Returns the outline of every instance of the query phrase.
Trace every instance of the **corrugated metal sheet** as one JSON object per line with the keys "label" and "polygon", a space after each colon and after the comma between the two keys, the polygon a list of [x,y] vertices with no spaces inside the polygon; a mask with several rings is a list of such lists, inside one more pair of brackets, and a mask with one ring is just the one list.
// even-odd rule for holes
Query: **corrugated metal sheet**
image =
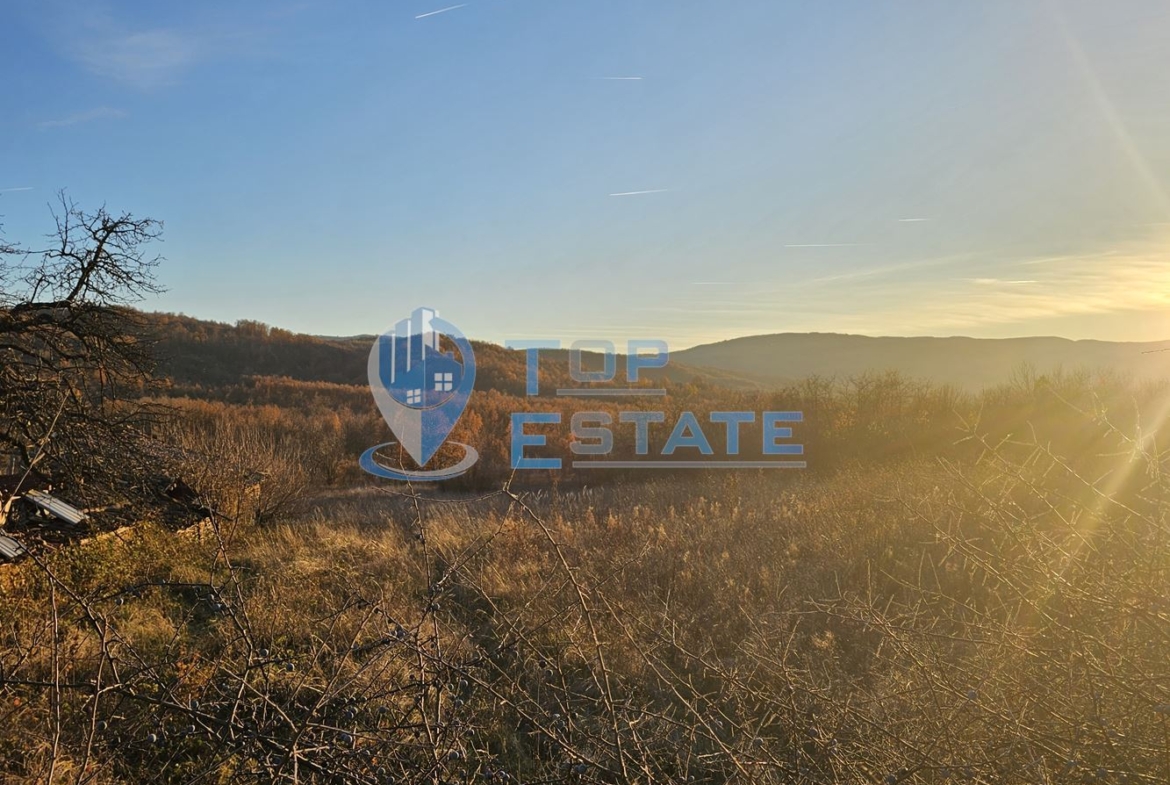
{"label": "corrugated metal sheet", "polygon": [[14,560],[20,556],[24,555],[26,552],[25,548],[17,541],[9,537],[0,535],[0,557],[9,560]]}
{"label": "corrugated metal sheet", "polygon": [[29,490],[24,497],[38,507],[48,512],[59,519],[75,525],[80,524],[85,521],[87,516],[82,511],[44,492],[37,490]]}

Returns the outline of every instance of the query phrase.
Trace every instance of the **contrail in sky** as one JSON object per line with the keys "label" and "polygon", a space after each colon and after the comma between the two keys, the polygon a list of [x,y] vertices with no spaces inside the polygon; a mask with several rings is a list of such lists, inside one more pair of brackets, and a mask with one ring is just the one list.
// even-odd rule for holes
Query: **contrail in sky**
{"label": "contrail in sky", "polygon": [[29,191],[33,190],[33,187],[11,187],[13,188],[0,189],[0,193],[17,192],[25,191]]}
{"label": "contrail in sky", "polygon": [[671,189],[652,189],[650,190],[643,190],[626,192],[612,193],[608,196],[616,197],[651,194],[669,192]]}
{"label": "contrail in sky", "polygon": [[931,220],[927,218],[923,218],[918,217],[914,218],[903,218],[897,220],[900,222],[925,222]]}
{"label": "contrail in sky", "polygon": [[603,80],[622,81],[640,81],[644,78],[640,76],[607,76],[605,77],[599,77]]}
{"label": "contrail in sky", "polygon": [[418,15],[414,17],[417,20],[455,10],[466,7],[468,4],[465,3],[448,7]]}

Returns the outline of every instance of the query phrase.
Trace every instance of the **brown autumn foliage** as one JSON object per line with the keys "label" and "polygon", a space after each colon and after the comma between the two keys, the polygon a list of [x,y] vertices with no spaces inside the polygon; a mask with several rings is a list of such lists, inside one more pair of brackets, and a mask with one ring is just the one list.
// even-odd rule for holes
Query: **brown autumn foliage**
{"label": "brown autumn foliage", "polygon": [[[476,446],[482,457],[475,474],[426,493],[367,481],[356,467],[357,454],[388,436],[361,382],[252,374],[172,381],[162,403],[172,417],[152,435],[181,449],[189,474],[219,512],[204,528],[179,536],[145,521],[130,535],[43,553],[0,574],[0,775],[10,780],[86,783],[174,782],[943,783],[1158,783],[1170,780],[1170,606],[1170,539],[1164,454],[1166,388],[1084,373],[1020,376],[978,396],[887,375],[841,380],[814,379],[775,390],[734,390],[703,381],[667,382],[666,423],[685,410],[801,410],[807,472],[558,474],[508,472],[510,413],[521,409],[561,410],[565,427],[550,430],[550,453],[570,458],[567,417],[576,406],[614,412],[612,403],[522,397],[522,363],[504,362],[482,354],[486,380],[453,438]],[[618,455],[632,455],[632,443],[615,428]]]}

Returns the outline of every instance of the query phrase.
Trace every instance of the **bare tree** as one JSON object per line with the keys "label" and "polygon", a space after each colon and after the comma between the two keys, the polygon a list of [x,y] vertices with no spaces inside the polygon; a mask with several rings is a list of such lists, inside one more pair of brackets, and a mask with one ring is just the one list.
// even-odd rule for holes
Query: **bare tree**
{"label": "bare tree", "polygon": [[0,242],[0,449],[18,454],[27,467],[52,464],[68,472],[105,463],[104,456],[117,455],[138,410],[119,404],[123,393],[148,382],[153,367],[140,315],[127,306],[160,289],[153,274],[162,258],[148,253],[147,247],[161,236],[161,222],[124,213],[115,216],[104,208],[87,213],[62,193],[53,214],[56,226],[46,250],[31,250]]}

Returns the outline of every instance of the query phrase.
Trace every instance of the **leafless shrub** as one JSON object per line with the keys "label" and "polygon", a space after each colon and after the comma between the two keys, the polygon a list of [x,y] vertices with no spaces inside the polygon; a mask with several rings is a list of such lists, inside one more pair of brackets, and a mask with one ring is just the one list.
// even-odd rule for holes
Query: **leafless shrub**
{"label": "leafless shrub", "polygon": [[1090,410],[1066,416],[1096,452],[1063,453],[1029,428],[1006,441],[972,426],[973,463],[926,461],[817,477],[660,480],[605,488],[522,493],[512,486],[475,498],[356,490],[316,496],[299,514],[240,524],[230,539],[220,519],[200,537],[166,537],[147,528],[98,552],[60,552],[9,574],[0,679],[0,754],[6,776],[76,782],[445,782],[970,783],[1164,782],[1170,774],[1166,508],[1162,458],[1152,444]]}
{"label": "leafless shrub", "polygon": [[49,247],[35,251],[9,246],[0,247],[0,427],[0,449],[16,453],[27,468],[49,462],[66,473],[116,472],[116,462],[144,415],[142,408],[118,405],[129,389],[139,391],[148,383],[152,361],[138,315],[126,306],[145,294],[158,291],[153,272],[159,260],[145,249],[160,236],[161,223],[127,214],[114,215],[102,208],[94,212],[83,211],[62,194]]}

